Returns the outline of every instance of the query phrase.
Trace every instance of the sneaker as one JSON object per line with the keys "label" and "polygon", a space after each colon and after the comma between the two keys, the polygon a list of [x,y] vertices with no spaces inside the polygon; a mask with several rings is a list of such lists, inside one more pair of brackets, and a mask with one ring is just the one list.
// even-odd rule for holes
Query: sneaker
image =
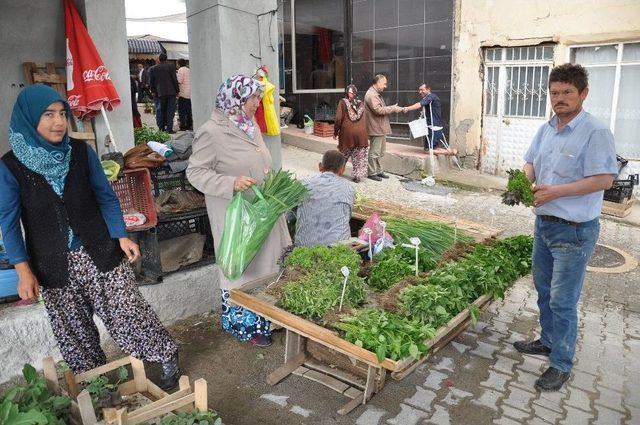
{"label": "sneaker", "polygon": [[549,356],[551,352],[551,349],[542,344],[540,339],[531,342],[525,341],[517,341],[513,343],[514,348],[518,351],[522,353],[527,354]]}
{"label": "sneaker", "polygon": [[379,172],[378,177],[385,179],[388,179],[389,177],[388,175],[383,172],[381,173],[380,174]]}
{"label": "sneaker", "polygon": [[180,374],[179,364],[178,359],[177,353],[172,359],[162,364],[162,371],[160,387],[162,389],[165,391],[169,391],[177,386]]}
{"label": "sneaker", "polygon": [[370,175],[372,176],[368,176],[367,178],[375,181],[379,181],[383,180],[377,175]]}
{"label": "sneaker", "polygon": [[272,345],[272,339],[270,335],[258,334],[257,334],[250,339],[251,344],[258,347],[268,347]]}
{"label": "sneaker", "polygon": [[563,372],[553,367],[549,367],[541,376],[535,383],[535,388],[539,390],[544,392],[551,391],[557,391],[561,389],[564,384],[570,377],[570,372]]}

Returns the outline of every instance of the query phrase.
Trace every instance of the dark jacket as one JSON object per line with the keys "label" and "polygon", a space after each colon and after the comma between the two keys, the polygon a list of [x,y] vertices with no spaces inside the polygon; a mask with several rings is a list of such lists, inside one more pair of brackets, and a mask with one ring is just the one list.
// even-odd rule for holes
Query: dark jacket
{"label": "dark jacket", "polygon": [[89,181],[89,169],[86,142],[71,140],[72,151],[69,172],[67,176],[62,197],[58,196],[43,176],[30,170],[19,161],[11,151],[1,158],[20,185],[21,220],[24,228],[26,247],[30,257],[29,263],[40,285],[44,288],[64,287],[68,282],[69,278],[68,262],[69,228],[82,240],[84,247],[100,272],[109,272],[122,262],[123,254],[117,241],[111,238],[108,229]]}
{"label": "dark jacket", "polygon": [[156,96],[162,97],[163,96],[176,96],[179,90],[175,66],[172,63],[164,62],[149,68],[150,78],[150,87]]}

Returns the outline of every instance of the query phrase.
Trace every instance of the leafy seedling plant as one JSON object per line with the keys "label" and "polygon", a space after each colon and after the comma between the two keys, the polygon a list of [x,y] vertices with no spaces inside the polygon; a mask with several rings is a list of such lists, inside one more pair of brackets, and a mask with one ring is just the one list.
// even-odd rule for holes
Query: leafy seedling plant
{"label": "leafy seedling plant", "polygon": [[23,375],[27,385],[17,385],[9,389],[0,400],[0,424],[5,425],[64,425],[68,423],[71,401],[69,397],[52,394],[48,389],[45,379],[39,375],[33,366],[26,364],[23,368]]}
{"label": "leafy seedling plant", "polygon": [[[281,303],[282,307],[288,311],[312,319],[318,319],[322,317],[330,310],[339,305],[343,287],[343,278],[341,273],[339,277],[335,274],[322,271],[306,275],[299,280],[288,282],[283,288]],[[364,280],[356,274],[349,275],[345,291],[343,305],[353,307],[362,304],[366,297]]]}
{"label": "leafy seedling plant", "polygon": [[531,183],[526,175],[522,170],[515,169],[511,169],[506,172],[509,176],[506,190],[502,195],[502,203],[511,206],[518,205],[521,203],[527,207],[533,206],[534,196],[531,185]]}
{"label": "leafy seedling plant", "polygon": [[112,384],[105,375],[99,375],[94,377],[89,380],[87,385],[85,388],[91,396],[94,407],[109,407],[116,404],[119,397],[117,390],[120,383],[128,378],[129,374],[127,368],[121,365],[117,370],[118,379],[116,383]]}
{"label": "leafy seedling plant", "polygon": [[428,351],[424,342],[435,335],[435,329],[418,321],[385,311],[376,309],[360,309],[349,315],[342,317],[340,321],[333,326],[344,332],[344,338],[358,346],[376,353],[378,361],[382,362],[386,358],[397,360],[408,357],[419,358]]}
{"label": "leafy seedling plant", "polygon": [[362,261],[360,256],[356,251],[345,245],[339,245],[332,247],[323,246],[303,247],[296,247],[287,257],[285,261],[286,266],[297,268],[307,272],[325,272],[342,276],[340,269],[344,266],[348,267],[351,276],[357,275]]}
{"label": "leafy seedling plant", "polygon": [[164,417],[161,421],[161,425],[222,425],[222,420],[215,411],[211,410],[205,412],[201,412],[194,410],[191,412],[182,412]]}

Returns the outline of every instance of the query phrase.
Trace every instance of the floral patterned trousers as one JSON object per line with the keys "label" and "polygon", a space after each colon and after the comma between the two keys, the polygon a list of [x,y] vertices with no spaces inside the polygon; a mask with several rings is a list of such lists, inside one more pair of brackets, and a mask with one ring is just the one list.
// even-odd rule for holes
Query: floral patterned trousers
{"label": "floral patterned trousers", "polygon": [[118,267],[106,273],[101,273],[83,248],[69,252],[69,282],[66,286],[57,288],[43,288],[42,293],[54,335],[64,359],[74,373],[80,373],[105,364],[107,359],[100,345],[100,336],[93,319],[94,313],[100,318],[111,336],[125,352],[137,358],[152,362],[167,362],[174,358],[178,351],[177,346],[152,309],[143,297],[138,289],[133,271],[125,259]]}
{"label": "floral patterned trousers", "polygon": [[222,315],[221,319],[222,329],[242,341],[248,341],[256,335],[262,335],[271,336],[270,328],[271,322],[251,311],[239,306],[232,306],[229,302],[230,291],[225,290],[221,290],[222,294]]}
{"label": "floral patterned trousers", "polygon": [[367,176],[368,156],[369,147],[362,147],[360,148],[354,148],[345,150],[342,152],[348,162],[350,158],[353,166],[352,178],[356,178],[361,179]]}

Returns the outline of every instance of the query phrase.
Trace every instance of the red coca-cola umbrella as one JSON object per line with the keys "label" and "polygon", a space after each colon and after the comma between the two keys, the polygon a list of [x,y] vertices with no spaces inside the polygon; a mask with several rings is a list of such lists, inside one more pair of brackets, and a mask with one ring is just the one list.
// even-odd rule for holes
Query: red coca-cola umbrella
{"label": "red coca-cola umbrella", "polygon": [[101,58],[77,10],[73,0],[63,0],[65,13],[66,50],[67,60],[66,64],[67,84],[67,95],[69,104],[74,114],[81,119],[89,119],[101,112],[107,125],[112,142],[115,142],[109,125],[105,110],[111,111],[121,103],[120,99],[111,79],[110,75]]}

